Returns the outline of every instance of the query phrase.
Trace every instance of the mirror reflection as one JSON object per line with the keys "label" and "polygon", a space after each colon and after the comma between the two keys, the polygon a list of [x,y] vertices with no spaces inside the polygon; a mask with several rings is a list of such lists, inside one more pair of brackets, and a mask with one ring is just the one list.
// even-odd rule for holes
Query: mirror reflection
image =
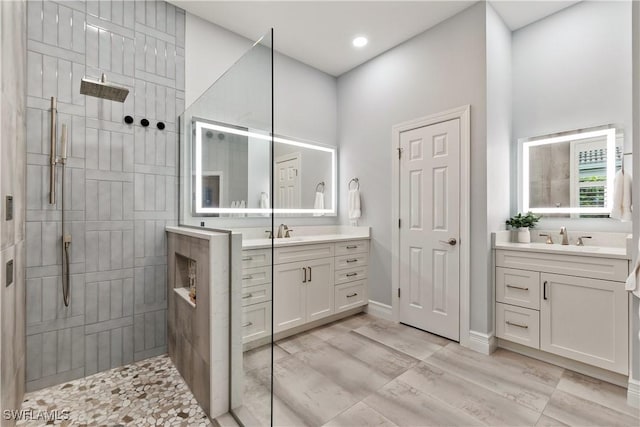
{"label": "mirror reflection", "polygon": [[318,144],[280,137],[273,138],[274,195],[270,195],[270,179],[271,137],[263,132],[199,120],[193,120],[194,134],[192,196],[193,214],[197,216],[264,216],[271,212],[272,203],[276,213],[291,214],[336,215],[335,175],[336,171],[336,149]]}
{"label": "mirror reflection", "polygon": [[622,163],[622,134],[617,135],[614,128],[600,130],[579,132],[551,137],[540,138],[522,143],[522,175],[523,210],[539,213],[586,214],[600,214],[605,216],[611,212],[611,201],[609,196],[612,192],[615,171]]}

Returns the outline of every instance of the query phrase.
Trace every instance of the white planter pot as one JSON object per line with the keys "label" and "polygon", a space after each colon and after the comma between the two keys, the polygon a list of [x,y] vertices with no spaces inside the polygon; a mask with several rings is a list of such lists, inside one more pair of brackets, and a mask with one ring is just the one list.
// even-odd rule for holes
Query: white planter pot
{"label": "white planter pot", "polygon": [[520,243],[530,243],[531,239],[530,233],[530,229],[527,227],[522,227],[517,229],[517,242]]}

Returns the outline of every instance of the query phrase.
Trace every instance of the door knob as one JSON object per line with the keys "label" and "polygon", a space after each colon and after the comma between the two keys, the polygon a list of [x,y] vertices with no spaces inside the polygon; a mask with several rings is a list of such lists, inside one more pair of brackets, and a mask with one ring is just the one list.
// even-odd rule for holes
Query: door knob
{"label": "door knob", "polygon": [[445,241],[443,240],[440,240],[441,243],[450,244],[448,245],[455,246],[457,244],[457,240],[455,238],[451,238]]}

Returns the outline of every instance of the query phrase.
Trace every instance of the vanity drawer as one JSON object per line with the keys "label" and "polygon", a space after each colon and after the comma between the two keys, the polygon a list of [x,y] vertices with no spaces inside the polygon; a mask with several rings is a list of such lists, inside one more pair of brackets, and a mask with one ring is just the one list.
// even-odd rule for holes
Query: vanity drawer
{"label": "vanity drawer", "polygon": [[242,330],[243,344],[260,338],[269,336],[271,333],[271,301],[258,304],[254,304],[243,308]]}
{"label": "vanity drawer", "polygon": [[362,280],[367,278],[367,267],[360,267],[352,268],[344,270],[335,271],[335,285],[338,285],[358,280]]}
{"label": "vanity drawer", "polygon": [[358,241],[352,241],[337,243],[335,244],[335,248],[336,256],[346,255],[349,254],[368,253],[369,249],[369,240],[360,240]]}
{"label": "vanity drawer", "polygon": [[249,268],[259,267],[263,266],[267,266],[271,264],[271,248],[264,248],[266,249],[242,250],[242,266],[243,270]]}
{"label": "vanity drawer", "polygon": [[500,303],[496,303],[496,337],[538,349],[540,345],[539,315],[539,311],[519,307]]}
{"label": "vanity drawer", "polygon": [[330,257],[334,257],[334,243],[328,244],[318,244],[281,247],[275,249],[275,264],[282,264],[286,263],[311,260]]}
{"label": "vanity drawer", "polygon": [[359,282],[348,283],[336,286],[334,298],[335,302],[335,312],[337,313],[348,310],[355,307],[367,304],[368,300],[366,282],[364,281],[357,281]]}
{"label": "vanity drawer", "polygon": [[270,283],[260,285],[243,288],[242,293],[242,306],[247,306],[249,305],[271,301],[272,297],[272,288]]}
{"label": "vanity drawer", "polygon": [[539,310],[540,306],[540,272],[505,268],[501,267],[496,267],[496,299],[498,302],[505,303],[527,308]]}
{"label": "vanity drawer", "polygon": [[571,255],[543,253],[501,249],[495,251],[495,258],[496,266],[526,270],[543,271],[550,273],[563,274],[573,276],[625,282],[628,275],[628,261],[624,259],[617,259],[591,256]]}
{"label": "vanity drawer", "polygon": [[368,254],[365,253],[361,254],[347,255],[336,257],[335,262],[335,269],[338,270],[364,266],[368,265]]}
{"label": "vanity drawer", "polygon": [[243,269],[242,274],[242,287],[254,286],[272,282],[271,281],[271,268],[270,264],[265,266],[252,268],[247,268]]}

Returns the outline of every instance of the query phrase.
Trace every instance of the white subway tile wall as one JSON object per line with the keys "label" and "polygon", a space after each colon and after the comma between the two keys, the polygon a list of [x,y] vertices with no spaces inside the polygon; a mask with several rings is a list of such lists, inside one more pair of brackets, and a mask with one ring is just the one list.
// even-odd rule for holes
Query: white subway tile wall
{"label": "white subway tile wall", "polygon": [[[125,0],[60,2],[28,1],[27,20],[27,222],[26,226],[27,266],[27,390],[33,390],[71,380],[166,352],[166,251],[164,226],[177,223],[177,162],[178,152],[177,115],[184,110],[184,11],[162,1]],[[61,204],[48,204],[50,96],[58,97],[58,128],[66,123],[70,135],[65,194],[65,222],[73,239],[70,250],[71,300],[69,308],[63,305],[61,287]],[[111,82],[130,88],[124,104],[80,95],[80,82],[83,77],[98,79],[103,72]],[[125,114],[136,118],[132,126],[123,122]],[[145,128],[140,125],[141,118],[147,118],[152,124]],[[160,120],[167,125],[162,132],[154,126]],[[58,173],[57,190],[61,195],[61,177]]]}

